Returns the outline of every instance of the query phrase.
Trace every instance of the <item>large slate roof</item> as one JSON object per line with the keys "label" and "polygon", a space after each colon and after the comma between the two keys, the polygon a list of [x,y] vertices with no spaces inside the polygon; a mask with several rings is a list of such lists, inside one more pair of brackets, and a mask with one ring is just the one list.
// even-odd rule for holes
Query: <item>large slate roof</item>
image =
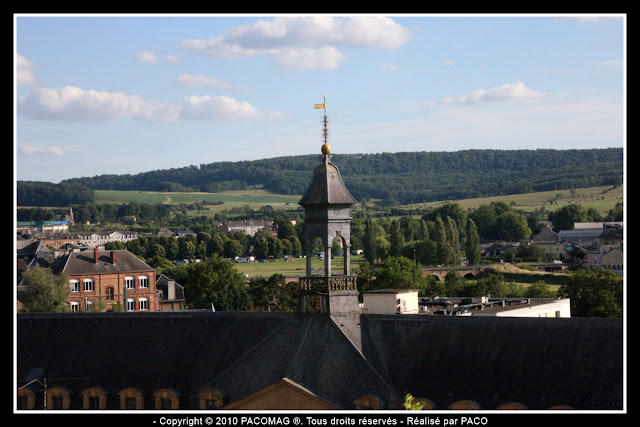
{"label": "large slate roof", "polygon": [[338,404],[344,409],[352,409],[354,399],[372,394],[397,407],[401,399],[394,389],[380,375],[349,341],[329,316],[321,315],[298,315],[292,317],[232,365],[209,382],[205,387],[224,390],[228,398],[232,402],[265,388],[283,378],[287,378],[305,386],[318,395]]}
{"label": "large slate roof", "polygon": [[388,377],[400,394],[407,393],[428,398],[443,407],[459,400],[471,399],[489,410],[508,402],[519,402],[531,409],[545,409],[557,405],[568,405],[578,409],[620,409],[622,404],[623,378],[623,329],[621,319],[486,317],[463,317],[412,315],[395,316],[383,315],[362,315],[361,320],[363,335],[363,351],[376,367]]}
{"label": "large slate roof", "polygon": [[418,315],[360,315],[361,353],[330,316],[319,314],[232,312],[168,312],[164,313],[119,313],[17,314],[17,380],[21,382],[32,368],[43,366],[49,378],[87,378],[65,383],[65,387],[77,393],[90,386],[99,386],[114,394],[127,387],[137,387],[149,393],[169,386],[188,398],[207,388],[221,389],[231,403],[286,378],[345,408],[352,408],[353,399],[372,394],[383,400],[390,409],[407,393],[433,400],[441,410],[457,400],[471,399],[490,410],[505,402],[519,402],[531,409],[543,409],[562,404],[579,409],[621,409],[623,395],[623,328],[620,319],[571,319],[446,317]]}

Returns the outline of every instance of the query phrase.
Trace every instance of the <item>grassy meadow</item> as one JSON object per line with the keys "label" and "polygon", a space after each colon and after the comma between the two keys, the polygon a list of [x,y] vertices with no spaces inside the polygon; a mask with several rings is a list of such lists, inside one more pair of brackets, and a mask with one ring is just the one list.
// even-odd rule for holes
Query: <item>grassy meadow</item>
{"label": "grassy meadow", "polygon": [[[482,205],[486,205],[493,201],[497,201],[512,205],[514,209],[530,212],[543,207],[548,211],[554,211],[572,203],[581,204],[585,209],[594,208],[604,216],[618,203],[624,200],[623,185],[616,188],[610,186],[603,186],[566,190],[557,190],[532,193],[457,200],[447,201],[456,203],[466,210],[477,208]],[[411,209],[431,207],[435,208],[448,202],[446,201],[406,205],[401,208]]]}
{"label": "grassy meadow", "polygon": [[[115,203],[119,204],[132,202],[147,203],[187,204],[204,201],[211,202],[225,202],[218,205],[208,205],[197,211],[189,212],[193,215],[213,215],[223,210],[228,211],[235,207],[243,207],[247,206],[254,210],[266,205],[270,205],[275,209],[293,210],[297,209],[301,195],[283,195],[272,193],[262,189],[251,189],[247,190],[222,192],[217,193],[155,192],[103,190],[95,190],[95,203]],[[548,211],[554,211],[572,203],[579,203],[587,209],[593,208],[604,215],[618,203],[622,201],[624,196],[623,187],[602,186],[569,190],[559,190],[522,194],[433,202],[400,206],[400,208],[413,209],[435,208],[445,203],[451,202],[456,203],[466,210],[476,208],[494,201],[499,201],[512,205],[515,209],[527,211],[543,208]]]}
{"label": "grassy meadow", "polygon": [[132,191],[102,190],[95,190],[95,204],[110,203],[120,204],[133,202],[155,204],[160,203],[173,204],[201,202],[223,202],[223,204],[215,205],[208,205],[198,211],[190,212],[194,215],[213,215],[221,211],[247,206],[254,210],[266,205],[270,205],[275,209],[298,209],[297,204],[301,196],[282,195],[273,193],[260,189],[245,190],[214,193],[188,192],[154,192]]}
{"label": "grassy meadow", "polygon": [[[259,276],[268,277],[274,274],[281,274],[287,276],[306,276],[306,258],[293,258],[288,261],[281,258],[271,260],[269,262],[243,263],[235,263],[236,270],[240,273],[247,274],[250,278]],[[335,274],[341,274],[344,267],[343,256],[335,256],[331,261],[332,272]],[[324,270],[324,260],[321,260],[317,257],[312,257],[312,268],[315,267],[312,274],[321,274]],[[351,258],[351,271],[356,272],[360,264],[365,261],[363,255],[353,255]]]}

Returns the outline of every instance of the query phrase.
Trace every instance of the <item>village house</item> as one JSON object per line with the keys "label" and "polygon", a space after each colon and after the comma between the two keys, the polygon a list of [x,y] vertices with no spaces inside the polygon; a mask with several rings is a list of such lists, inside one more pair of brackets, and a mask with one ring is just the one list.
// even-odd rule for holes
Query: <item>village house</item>
{"label": "village house", "polygon": [[67,273],[69,277],[69,285],[70,293],[67,299],[72,312],[97,311],[112,311],[120,307],[126,312],[149,311],[158,311],[158,297],[156,293],[156,274],[155,269],[147,265],[127,250],[115,250],[107,251],[95,249],[81,252],[72,252],[55,260],[51,266],[53,274]]}
{"label": "village house", "polygon": [[249,236],[253,236],[261,229],[265,228],[271,232],[271,234],[277,235],[277,226],[272,221],[252,220],[244,220],[240,221],[226,221],[221,223],[222,230],[227,234],[232,234],[239,231],[244,233]]}
{"label": "village house", "polygon": [[185,306],[185,298],[184,287],[176,282],[175,280],[170,278],[163,274],[158,274],[156,282],[156,290],[158,293],[158,311],[175,311],[184,310]]}

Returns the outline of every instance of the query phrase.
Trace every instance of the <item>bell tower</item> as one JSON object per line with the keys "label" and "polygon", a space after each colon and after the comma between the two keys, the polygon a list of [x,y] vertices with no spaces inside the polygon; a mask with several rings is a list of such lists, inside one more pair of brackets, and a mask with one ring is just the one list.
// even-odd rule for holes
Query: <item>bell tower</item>
{"label": "bell tower", "polygon": [[[305,210],[304,234],[306,261],[306,276],[300,278],[300,286],[298,306],[298,312],[307,313],[311,312],[332,313],[359,312],[358,293],[356,286],[356,276],[350,274],[350,228],[351,222],[350,207],[356,202],[344,185],[337,166],[330,161],[331,150],[327,140],[328,136],[325,94],[325,103],[315,105],[315,109],[325,109],[323,131],[322,162],[316,167],[310,184],[299,203]],[[318,237],[322,239],[325,256],[323,275],[313,275],[311,263],[312,253],[312,241]],[[333,273],[331,252],[335,238],[343,245],[343,269],[338,275]]]}

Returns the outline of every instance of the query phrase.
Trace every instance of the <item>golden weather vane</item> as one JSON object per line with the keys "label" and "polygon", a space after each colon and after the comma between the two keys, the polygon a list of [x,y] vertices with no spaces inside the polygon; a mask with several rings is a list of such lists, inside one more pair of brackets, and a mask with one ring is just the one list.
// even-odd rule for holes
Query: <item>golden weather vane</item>
{"label": "golden weather vane", "polygon": [[330,147],[327,142],[328,140],[328,129],[327,125],[326,104],[326,91],[324,94],[324,103],[320,104],[314,104],[314,109],[324,109],[323,128],[323,137],[324,143],[321,150],[326,157],[330,152]]}

